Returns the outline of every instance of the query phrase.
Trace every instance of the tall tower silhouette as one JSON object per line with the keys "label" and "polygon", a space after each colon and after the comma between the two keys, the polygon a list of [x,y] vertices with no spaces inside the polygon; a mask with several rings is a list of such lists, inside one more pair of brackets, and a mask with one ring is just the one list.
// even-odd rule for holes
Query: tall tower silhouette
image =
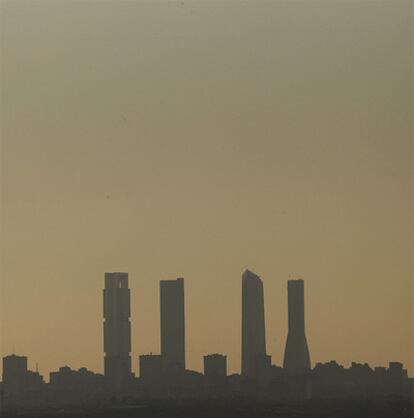
{"label": "tall tower silhouette", "polygon": [[105,287],[103,291],[104,331],[104,350],[105,354],[104,363],[104,374],[114,383],[120,384],[131,375],[131,359],[130,355],[131,349],[130,299],[130,291],[128,287],[128,273],[105,273]]}
{"label": "tall tower silhouette", "polygon": [[168,370],[185,370],[185,327],[184,304],[184,278],[178,278],[175,280],[160,280],[160,312],[161,328],[161,353],[163,360],[164,367]]}
{"label": "tall tower silhouette", "polygon": [[310,357],[305,332],[304,298],[304,282],[301,278],[297,280],[288,280],[288,334],[284,356],[284,368],[292,371],[309,370],[311,367]]}
{"label": "tall tower silhouette", "polygon": [[251,377],[254,372],[254,364],[258,356],[266,356],[265,328],[264,299],[263,285],[262,281],[257,275],[247,269],[242,276],[242,363],[241,367],[242,371],[242,376],[247,377]]}

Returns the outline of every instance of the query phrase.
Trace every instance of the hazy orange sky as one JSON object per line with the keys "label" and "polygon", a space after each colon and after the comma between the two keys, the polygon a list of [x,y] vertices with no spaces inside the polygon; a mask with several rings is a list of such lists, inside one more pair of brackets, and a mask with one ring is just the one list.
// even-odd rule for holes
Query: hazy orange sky
{"label": "hazy orange sky", "polygon": [[413,375],[413,74],[413,3],[409,1],[114,1],[1,1],[1,6],[1,351],[3,355],[13,352],[29,356],[29,365],[45,375],[63,365],[103,371],[102,316],[102,291],[105,271],[129,271],[132,304],[133,368],[137,372],[138,355],[159,351],[159,280],[184,276],[185,283],[188,367],[201,371],[203,355],[214,352],[228,354],[230,372],[240,371],[241,273],[248,267],[264,280],[268,352],[280,366],[287,332],[287,279],[300,277],[305,280],[307,334],[312,363],[334,359],[348,366],[352,360],[382,366],[390,361],[403,361]]}

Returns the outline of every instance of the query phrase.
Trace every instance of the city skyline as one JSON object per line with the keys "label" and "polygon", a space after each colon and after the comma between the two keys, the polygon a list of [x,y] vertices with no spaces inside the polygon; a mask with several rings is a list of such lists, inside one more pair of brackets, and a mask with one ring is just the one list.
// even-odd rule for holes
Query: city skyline
{"label": "city skyline", "polygon": [[[139,372],[131,368],[132,349],[131,344],[131,336],[133,332],[129,283],[129,274],[125,272],[105,272],[102,304],[103,310],[103,375],[120,388],[134,375],[142,377],[141,364],[148,368],[148,374],[159,361],[159,369],[167,373],[181,373],[186,370],[185,315],[185,305],[184,278],[159,280],[160,354],[155,354],[157,350],[137,354],[140,364]],[[266,351],[265,296],[263,281],[259,276],[247,268],[241,276],[241,338],[240,342],[242,357],[241,368],[232,372],[246,379],[256,378],[258,371],[274,365],[293,373],[307,372],[312,369],[305,329],[305,292],[303,279],[288,279],[286,297],[288,301],[288,310],[287,314],[288,330],[284,344],[283,360],[279,365]],[[226,374],[227,372],[227,353],[209,352],[203,353],[205,371],[207,358],[213,365],[217,360],[220,368],[224,358]],[[6,356],[27,356],[13,351]],[[335,360],[333,356],[326,364]],[[318,361],[314,364],[323,364],[323,361]],[[30,369],[25,359],[25,367]],[[390,358],[385,363],[392,363]],[[38,370],[38,363],[36,363],[36,373]],[[384,364],[376,364],[377,368]],[[66,363],[64,367],[71,367]]]}
{"label": "city skyline", "polygon": [[286,280],[302,276],[306,283],[306,332],[313,364],[323,362],[386,364],[389,359],[403,363],[413,376],[413,211],[413,4],[407,0],[379,1],[57,1],[0,1],[0,134],[1,138],[0,185],[0,292],[1,354],[16,352],[28,355],[31,368],[46,373],[61,366],[63,360],[76,369],[83,366],[103,373],[102,277],[105,271],[128,271],[131,302],[131,368],[137,371],[140,353],[160,352],[159,280],[184,276],[186,320],[186,368],[202,371],[204,353],[226,353],[229,374],[241,370],[241,274],[247,267],[260,276],[265,284],[266,350],[276,364],[282,365],[288,328]]}
{"label": "city skyline", "polygon": [[0,384],[0,411],[24,407],[52,407],[60,404],[69,405],[97,406],[122,404],[136,407],[137,403],[157,400],[187,402],[202,401],[213,402],[220,399],[266,402],[281,402],[336,399],[349,399],[361,397],[389,396],[410,397],[414,388],[414,379],[409,376],[407,370],[402,363],[390,360],[387,367],[371,366],[367,363],[353,362],[348,369],[333,360],[312,367],[305,329],[305,287],[303,279],[288,279],[287,284],[288,314],[288,334],[286,340],[283,367],[273,363],[266,350],[264,291],[263,280],[255,273],[247,268],[241,276],[241,344],[242,360],[240,373],[228,375],[226,354],[220,353],[203,354],[203,371],[199,372],[186,368],[185,319],[184,277],[159,281],[161,354],[151,352],[139,355],[139,374],[131,371],[131,305],[128,272],[105,272],[102,297],[104,334],[103,345],[104,374],[96,373],[83,366],[77,370],[65,365],[50,373],[48,383],[38,370],[30,370],[27,357],[13,354],[2,357],[3,372]]}

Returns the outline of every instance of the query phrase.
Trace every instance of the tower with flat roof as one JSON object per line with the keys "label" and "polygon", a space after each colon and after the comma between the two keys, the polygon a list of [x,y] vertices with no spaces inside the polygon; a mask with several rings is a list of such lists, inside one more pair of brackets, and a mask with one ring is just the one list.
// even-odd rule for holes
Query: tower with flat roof
{"label": "tower with flat roof", "polygon": [[24,386],[26,376],[28,371],[27,360],[27,356],[18,356],[13,354],[3,358],[3,383],[7,389],[11,389],[20,388]]}
{"label": "tower with flat roof", "polygon": [[204,373],[205,377],[210,378],[208,377],[215,378],[227,378],[227,357],[223,355],[219,354],[212,354],[204,356]]}
{"label": "tower with flat roof", "polygon": [[114,383],[120,384],[131,376],[131,359],[130,355],[131,349],[130,297],[130,290],[128,287],[128,273],[116,273],[105,273],[105,287],[103,291],[104,337],[104,350],[105,354],[104,361],[104,372],[106,377]]}
{"label": "tower with flat roof", "polygon": [[161,353],[164,366],[167,371],[180,371],[185,370],[185,326],[184,303],[184,278],[178,278],[175,280],[160,280],[160,305]]}
{"label": "tower with flat roof", "polygon": [[254,377],[254,359],[258,356],[266,356],[265,327],[264,298],[263,283],[259,276],[246,269],[242,276],[242,359],[241,372],[243,377]]}
{"label": "tower with flat roof", "polygon": [[300,279],[288,281],[288,334],[284,356],[284,368],[291,371],[303,371],[310,370],[311,366],[308,346],[305,334],[304,292],[304,281]]}

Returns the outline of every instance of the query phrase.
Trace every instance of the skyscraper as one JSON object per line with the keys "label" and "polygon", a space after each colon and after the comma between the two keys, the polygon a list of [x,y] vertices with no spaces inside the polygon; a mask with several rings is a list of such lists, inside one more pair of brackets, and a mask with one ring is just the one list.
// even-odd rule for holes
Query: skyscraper
{"label": "skyscraper", "polygon": [[160,309],[161,331],[161,354],[163,359],[164,367],[168,370],[185,370],[185,327],[184,304],[184,278],[178,278],[175,280],[160,280]]}
{"label": "skyscraper", "polygon": [[105,273],[105,287],[103,291],[104,323],[104,350],[105,354],[104,365],[104,370],[105,374],[113,383],[120,384],[131,375],[131,359],[130,355],[131,349],[130,299],[130,291],[128,287],[128,273]]}
{"label": "skyscraper", "polygon": [[305,332],[304,303],[304,281],[300,279],[296,280],[288,280],[288,334],[284,356],[284,368],[292,371],[309,370],[311,366],[310,361],[310,357]]}
{"label": "skyscraper", "polygon": [[266,355],[265,328],[264,299],[263,284],[261,279],[255,274],[248,270],[243,273],[242,280],[242,376],[247,377],[253,377],[254,371],[253,363],[254,359],[257,355]]}

